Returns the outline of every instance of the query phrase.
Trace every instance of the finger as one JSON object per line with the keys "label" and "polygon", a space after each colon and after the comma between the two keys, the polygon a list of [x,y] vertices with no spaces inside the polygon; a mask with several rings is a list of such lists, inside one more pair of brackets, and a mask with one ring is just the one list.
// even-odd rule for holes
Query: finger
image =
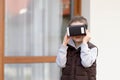
{"label": "finger", "polygon": [[86,30],[86,33],[90,33],[90,31],[88,30]]}
{"label": "finger", "polygon": [[88,30],[86,30],[86,34],[89,35],[90,35],[90,31]]}

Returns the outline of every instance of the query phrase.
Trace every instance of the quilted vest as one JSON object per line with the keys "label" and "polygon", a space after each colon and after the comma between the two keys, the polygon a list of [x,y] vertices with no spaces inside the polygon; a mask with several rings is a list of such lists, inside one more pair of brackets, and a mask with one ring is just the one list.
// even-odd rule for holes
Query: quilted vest
{"label": "quilted vest", "polygon": [[[80,53],[81,49],[80,48],[76,49],[73,47],[69,45],[68,44],[67,54],[67,58],[66,67],[62,68],[62,73],[61,80],[96,80],[96,60],[91,67],[86,68],[82,66],[81,62]],[[89,48],[92,48],[96,46],[94,45],[93,44],[89,42],[88,45]]]}

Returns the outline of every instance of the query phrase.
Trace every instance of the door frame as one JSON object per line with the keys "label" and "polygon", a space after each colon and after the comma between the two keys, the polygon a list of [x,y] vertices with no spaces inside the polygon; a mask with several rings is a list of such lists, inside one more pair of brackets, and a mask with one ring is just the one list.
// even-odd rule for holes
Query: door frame
{"label": "door frame", "polygon": [[4,80],[4,58],[3,60],[4,56],[4,3],[5,1],[4,0],[0,0],[0,80]]}

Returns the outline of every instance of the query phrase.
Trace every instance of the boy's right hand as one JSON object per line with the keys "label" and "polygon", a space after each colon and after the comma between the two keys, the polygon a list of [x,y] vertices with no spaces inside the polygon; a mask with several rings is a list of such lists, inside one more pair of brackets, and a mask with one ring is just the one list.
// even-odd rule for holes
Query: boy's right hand
{"label": "boy's right hand", "polygon": [[68,33],[66,33],[63,40],[63,45],[66,46],[67,46],[68,42],[69,42],[70,38],[67,34]]}

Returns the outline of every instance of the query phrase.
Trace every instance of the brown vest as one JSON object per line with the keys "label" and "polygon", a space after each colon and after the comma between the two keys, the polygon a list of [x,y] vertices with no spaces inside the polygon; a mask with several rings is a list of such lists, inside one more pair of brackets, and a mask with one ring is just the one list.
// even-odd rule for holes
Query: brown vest
{"label": "brown vest", "polygon": [[[61,80],[96,80],[96,60],[91,67],[87,68],[83,67],[81,63],[80,53],[81,49],[80,48],[76,49],[73,47],[69,45],[68,44],[67,57],[66,67],[64,68],[62,68],[62,73]],[[93,44],[89,43],[88,42],[88,47],[91,48],[95,47]]]}

